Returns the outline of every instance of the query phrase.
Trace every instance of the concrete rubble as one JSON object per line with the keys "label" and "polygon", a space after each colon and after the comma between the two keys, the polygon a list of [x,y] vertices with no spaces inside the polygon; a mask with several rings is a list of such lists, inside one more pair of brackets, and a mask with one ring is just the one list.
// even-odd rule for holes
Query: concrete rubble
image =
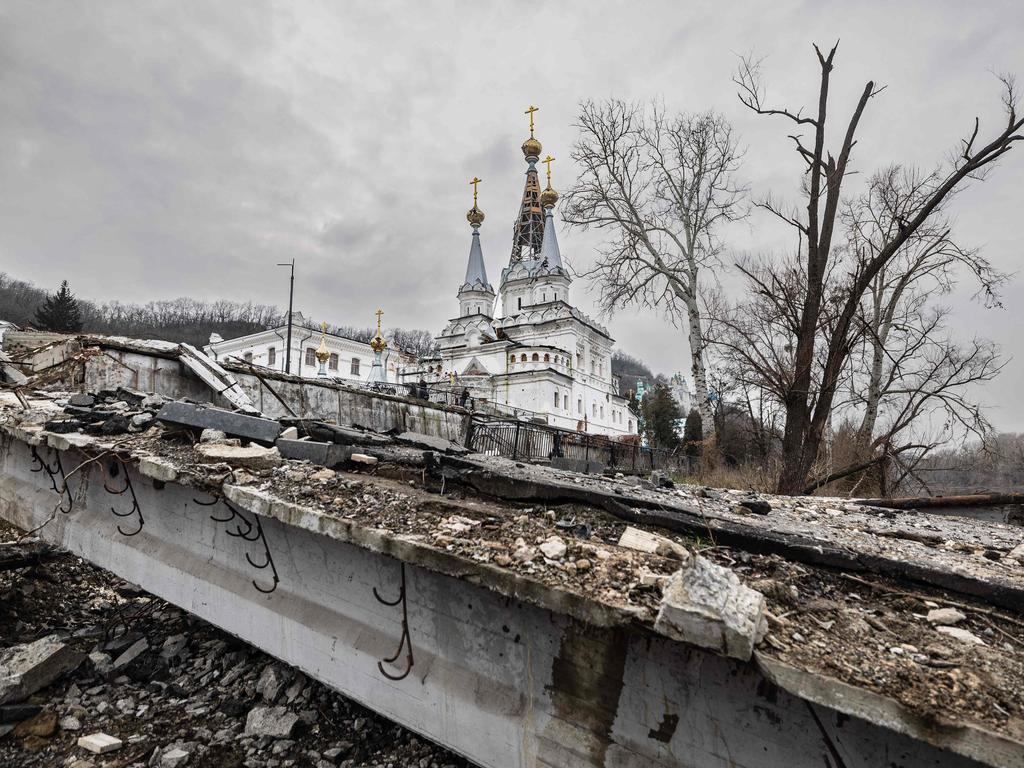
{"label": "concrete rubble", "polygon": [[761,642],[767,630],[766,607],[765,597],[759,592],[743,585],[732,571],[697,555],[692,557],[669,578],[663,592],[661,606],[654,625],[656,630],[670,637],[738,659],[749,660],[756,645]]}
{"label": "concrete rubble", "polygon": [[[779,665],[869,692],[926,719],[939,716],[1024,742],[1024,646],[1019,642],[1024,591],[1021,533],[1005,525],[971,526],[961,520],[867,508],[844,499],[790,498],[678,485],[670,478],[590,475],[469,454],[456,442],[406,430],[393,436],[310,420],[281,421],[182,402],[147,401],[136,393],[111,392],[68,396],[54,392],[28,409],[0,401],[0,427],[20,439],[58,440],[88,456],[114,450],[155,482],[179,482],[267,519],[337,521],[350,541],[553,611],[589,625],[624,627],[713,652],[774,675]],[[198,722],[227,703],[228,723],[200,739],[144,738],[147,765],[196,765],[230,747],[241,747],[247,765],[334,764],[345,758],[309,736],[325,723],[315,704],[329,695],[294,670],[270,661],[205,628],[198,634],[174,608],[163,605],[157,631],[140,634],[128,629],[113,639],[73,645],[91,678],[68,684],[53,721],[56,734],[90,731],[110,715],[135,716],[169,704],[190,710]],[[137,734],[114,730],[128,750]],[[72,673],[70,666],[37,689]]]}
{"label": "concrete rubble", "polygon": [[0,651],[0,704],[21,702],[40,689],[45,687],[81,663],[84,657],[76,648],[58,635],[49,635],[27,644],[6,648]]}

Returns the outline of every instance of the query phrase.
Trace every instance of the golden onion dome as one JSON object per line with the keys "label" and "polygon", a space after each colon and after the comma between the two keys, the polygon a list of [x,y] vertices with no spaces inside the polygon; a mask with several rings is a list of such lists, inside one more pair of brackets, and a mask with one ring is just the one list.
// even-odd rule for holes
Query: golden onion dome
{"label": "golden onion dome", "polygon": [[325,337],[322,333],[320,344],[315,353],[315,356],[318,362],[322,364],[326,363],[330,357],[330,353],[326,345]]}
{"label": "golden onion dome", "polygon": [[558,199],[558,193],[549,185],[541,192],[540,197],[541,205],[545,208],[554,206]]}
{"label": "golden onion dome", "polygon": [[369,343],[375,353],[382,353],[387,347],[387,343],[378,331],[377,335],[374,336]]}
{"label": "golden onion dome", "polygon": [[472,226],[477,227],[481,225],[485,218],[484,212],[475,205],[467,212],[467,220]]}
{"label": "golden onion dome", "polygon": [[542,148],[541,142],[532,136],[522,143],[522,150],[525,158],[533,157],[537,158],[540,155]]}

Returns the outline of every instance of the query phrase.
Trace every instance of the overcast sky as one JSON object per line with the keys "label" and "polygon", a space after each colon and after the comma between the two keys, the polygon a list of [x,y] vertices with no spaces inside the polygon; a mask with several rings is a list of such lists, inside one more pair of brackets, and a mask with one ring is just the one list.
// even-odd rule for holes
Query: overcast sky
{"label": "overcast sky", "polygon": [[[583,2],[575,3],[421,2],[60,2],[0,1],[0,269],[51,289],[64,277],[83,298],[140,302],[183,295],[286,304],[286,271],[274,263],[297,259],[296,308],[337,324],[370,325],[380,305],[387,323],[439,331],[453,313],[469,247],[470,177],[480,176],[484,256],[493,283],[507,260],[524,167],[519,146],[528,133],[524,107],[538,104],[537,136],[554,157],[554,186],[564,188],[575,174],[569,161],[578,102],[586,98],[662,99],[670,110],[718,110],[732,120],[748,150],[742,174],[756,197],[770,192],[795,202],[801,168],[783,120],[752,116],[738,104],[730,79],[740,52],[765,56],[764,72],[771,100],[795,107],[814,103],[817,66],[811,46],[841,40],[833,78],[832,112],[845,117],[868,78],[889,86],[868,108],[852,162],[863,176],[896,160],[930,166],[941,159],[980,115],[983,137],[1001,120],[996,70],[1024,74],[1024,4],[1017,2],[894,2]],[[990,178],[955,200],[956,236],[1008,272],[1021,270],[1024,146],[1006,156]],[[1024,373],[1024,274],[1007,288],[1003,310],[988,310],[971,302],[968,290],[949,297],[958,334],[993,337],[1014,360],[982,395],[1001,429],[1024,431],[1024,403],[1018,393]],[[689,369],[684,336],[656,317],[623,312],[607,320],[621,347],[663,372]],[[727,264],[742,254],[784,250],[789,243],[785,227],[761,214],[729,232]],[[563,254],[578,266],[590,259],[592,239],[559,228]],[[590,313],[592,299],[578,289],[575,303]]]}

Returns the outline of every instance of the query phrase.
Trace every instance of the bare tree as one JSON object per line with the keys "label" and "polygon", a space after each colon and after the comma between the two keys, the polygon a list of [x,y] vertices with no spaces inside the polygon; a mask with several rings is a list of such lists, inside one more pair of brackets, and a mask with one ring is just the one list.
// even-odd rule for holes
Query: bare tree
{"label": "bare tree", "polygon": [[570,225],[604,231],[609,236],[595,265],[585,273],[600,287],[602,309],[608,312],[623,306],[660,308],[673,322],[687,327],[696,399],[706,432],[712,432],[714,422],[708,391],[704,335],[699,301],[701,270],[716,261],[721,245],[718,234],[722,224],[745,216],[744,189],[735,180],[740,154],[732,127],[722,116],[711,113],[667,115],[664,108],[654,103],[648,110],[616,99],[601,103],[583,102],[577,124],[580,132],[572,157],[583,171],[567,194],[562,216]]}
{"label": "bare tree", "polygon": [[868,102],[882,90],[871,81],[866,83],[843,131],[841,143],[835,153],[825,148],[830,80],[837,46],[826,55],[815,45],[820,72],[817,109],[813,117],[784,108],[767,106],[757,60],[744,59],[735,78],[741,102],[758,114],[783,117],[799,130],[813,130],[813,141],[808,147],[799,133],[791,136],[805,169],[806,216],[787,212],[770,199],[761,205],[797,230],[800,244],[799,278],[803,287],[797,303],[790,307],[793,329],[791,374],[784,391],[785,426],[782,445],[783,463],[777,490],[792,494],[803,490],[818,458],[843,378],[848,374],[850,354],[862,329],[857,326],[864,298],[881,271],[895,259],[908,240],[937,212],[948,197],[970,180],[981,180],[992,164],[1023,137],[1018,133],[1024,122],[1016,113],[1017,94],[1012,77],[1002,77],[1006,123],[988,143],[978,146],[980,123],[976,118],[970,135],[963,139],[956,155],[920,196],[894,216],[896,225],[875,250],[867,251],[844,268],[845,272],[829,288],[828,277],[837,273],[833,242],[839,217],[842,186],[848,172],[859,123]]}

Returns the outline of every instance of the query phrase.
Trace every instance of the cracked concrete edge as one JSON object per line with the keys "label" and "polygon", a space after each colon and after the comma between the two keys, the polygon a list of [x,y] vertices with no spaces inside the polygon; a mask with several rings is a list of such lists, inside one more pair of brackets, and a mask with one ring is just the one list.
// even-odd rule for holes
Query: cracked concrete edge
{"label": "cracked concrete edge", "polygon": [[632,625],[650,626],[651,620],[643,610],[610,606],[570,592],[551,587],[490,564],[473,562],[428,544],[417,538],[359,525],[350,520],[325,514],[318,510],[278,499],[267,492],[252,488],[224,483],[223,490],[225,497],[246,511],[377,553],[387,555],[406,563],[460,579],[510,598],[518,600],[601,627]]}
{"label": "cracked concrete edge", "polygon": [[998,768],[1024,768],[1024,743],[971,724],[945,725],[931,721],[907,708],[892,698],[787,664],[755,650],[754,660],[762,673],[769,681],[799,698],[890,729],[932,745]]}

